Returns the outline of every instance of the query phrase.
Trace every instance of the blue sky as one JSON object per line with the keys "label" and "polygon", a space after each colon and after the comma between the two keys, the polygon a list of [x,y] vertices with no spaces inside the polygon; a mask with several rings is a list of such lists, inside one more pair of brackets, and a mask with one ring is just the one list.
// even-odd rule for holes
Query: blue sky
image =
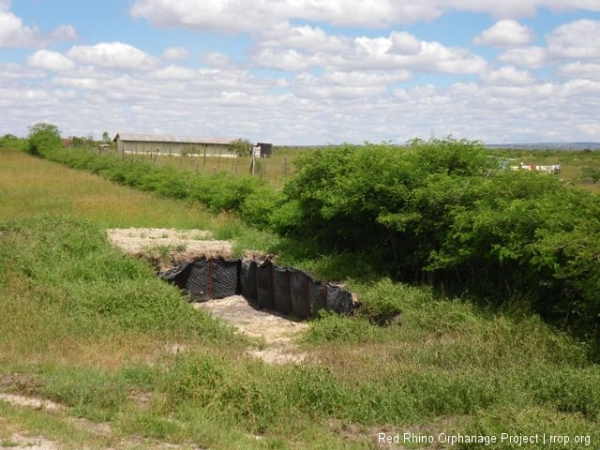
{"label": "blue sky", "polygon": [[0,135],[10,133],[25,137],[31,124],[46,122],[56,124],[65,136],[101,136],[104,131],[223,137],[240,137],[279,144],[328,144],[390,141],[401,143],[413,138],[452,136],[495,143],[600,141],[600,0],[91,0],[0,0]]}

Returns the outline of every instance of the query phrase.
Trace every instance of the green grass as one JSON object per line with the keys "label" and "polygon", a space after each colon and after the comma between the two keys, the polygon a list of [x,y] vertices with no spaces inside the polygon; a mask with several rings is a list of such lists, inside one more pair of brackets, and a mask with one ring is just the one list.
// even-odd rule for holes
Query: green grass
{"label": "green grass", "polygon": [[[42,212],[81,218],[92,222],[103,228],[149,227],[212,230],[215,239],[233,239],[240,252],[255,245],[262,245],[275,239],[272,235],[246,226],[239,220],[227,214],[216,215],[206,212],[199,204],[173,201],[156,194],[143,193],[132,188],[111,183],[99,176],[76,170],[66,170],[64,166],[28,156],[20,152],[0,148],[0,155],[2,162],[0,169],[0,198],[1,218],[27,218]],[[27,170],[23,172],[23,165]]]}
{"label": "green grass", "polygon": [[[344,260],[344,255],[310,259],[310,245],[292,252],[293,243],[280,242],[284,260],[344,282],[363,302],[353,318],[327,314],[310,321],[310,328],[298,345],[309,357],[304,365],[269,365],[245,355],[246,342],[221,323],[191,308],[174,289],[158,280],[146,263],[126,257],[109,245],[103,231],[105,227],[138,226],[210,229],[219,238],[234,239],[267,251],[272,241],[228,215],[211,216],[196,206],[138,192],[89,175],[16,152],[0,149],[0,337],[0,374],[18,374],[24,381],[1,388],[42,397],[64,404],[66,411],[54,413],[16,408],[0,400],[0,443],[12,444],[12,433],[39,435],[61,443],[60,448],[80,448],[84,442],[92,448],[151,448],[160,442],[215,449],[377,449],[377,433],[467,434],[486,435],[541,433],[590,436],[591,449],[600,444],[600,368],[588,359],[586,345],[554,330],[532,314],[513,305],[501,311],[478,307],[467,299],[441,299],[428,289],[395,283],[370,271],[368,277],[357,277],[361,262]],[[104,437],[74,426],[73,417],[111,425],[111,437]],[[379,326],[381,313],[398,318],[387,326]],[[175,344],[185,346],[186,351],[174,355],[166,349]],[[531,446],[526,448],[566,448],[561,445]],[[423,444],[410,444],[406,448],[424,448]],[[466,444],[454,448],[482,448]],[[524,448],[505,444],[501,448]]]}
{"label": "green grass", "polygon": [[566,181],[596,193],[600,193],[600,186],[594,184],[585,179],[582,169],[587,166],[594,167],[600,167],[600,151],[572,151],[546,150],[542,151],[522,150],[516,149],[514,150],[492,150],[492,153],[505,157],[515,159],[511,165],[518,165],[521,161],[526,164],[543,165],[550,165],[561,164],[561,169],[560,178]]}
{"label": "green grass", "polygon": [[[199,157],[187,155],[181,156],[177,155],[169,156],[146,155],[141,154],[126,154],[125,158],[138,161],[149,161],[158,166],[169,166],[203,175],[214,175],[220,173],[225,173],[237,176],[243,176],[251,174],[251,156],[233,158],[229,157],[207,156],[200,155]],[[258,161],[255,169],[254,176],[268,181],[272,186],[281,187],[287,178],[292,177],[295,172],[294,162],[297,157],[308,150],[301,148],[274,148],[272,155],[268,158],[263,158]]]}

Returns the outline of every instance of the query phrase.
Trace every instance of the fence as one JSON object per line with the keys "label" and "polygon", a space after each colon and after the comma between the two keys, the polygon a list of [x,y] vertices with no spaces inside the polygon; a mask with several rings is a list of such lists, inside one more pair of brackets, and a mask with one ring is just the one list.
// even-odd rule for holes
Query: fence
{"label": "fence", "polygon": [[213,299],[219,299],[235,295],[241,295],[261,308],[272,309],[287,315],[293,315],[301,319],[305,319],[315,315],[323,309],[343,314],[350,314],[354,306],[351,292],[331,284],[318,281],[305,271],[289,267],[280,267],[268,260],[261,262],[254,260],[208,259],[204,258],[183,263],[176,268],[159,274],[161,278],[174,284],[190,294],[192,301],[201,302]]}
{"label": "fence", "polygon": [[234,154],[222,151],[208,154],[197,153],[157,152],[128,152],[121,152],[121,157],[126,159],[150,162],[155,165],[161,165],[175,167],[198,174],[215,175],[221,172],[225,172],[235,176],[245,176],[252,175],[281,185],[285,179],[293,175],[295,170],[293,163],[300,151],[295,152],[291,151],[275,152],[268,158],[257,158],[253,168],[252,157],[239,157]]}

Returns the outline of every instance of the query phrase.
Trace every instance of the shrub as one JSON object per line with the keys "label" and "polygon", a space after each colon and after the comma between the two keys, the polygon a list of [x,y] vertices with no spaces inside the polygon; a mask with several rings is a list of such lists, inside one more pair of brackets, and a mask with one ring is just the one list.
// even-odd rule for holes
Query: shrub
{"label": "shrub", "polygon": [[44,123],[39,123],[30,127],[29,131],[28,139],[27,152],[33,155],[39,156],[46,151],[55,148],[62,147],[61,133],[55,125]]}
{"label": "shrub", "polygon": [[298,161],[298,174],[284,188],[285,202],[271,217],[271,223],[281,234],[315,240],[322,247],[344,252],[371,252],[375,261],[385,261],[379,269],[405,281],[427,282],[447,291],[461,295],[468,292],[480,299],[497,305],[522,298],[531,308],[556,324],[578,330],[592,340],[600,330],[600,297],[598,293],[600,266],[598,245],[596,241],[600,219],[600,202],[597,196],[568,187],[556,177],[532,172],[507,172],[499,169],[496,161],[476,142],[448,139],[444,140],[414,141],[404,148],[383,145],[347,146],[308,154]]}

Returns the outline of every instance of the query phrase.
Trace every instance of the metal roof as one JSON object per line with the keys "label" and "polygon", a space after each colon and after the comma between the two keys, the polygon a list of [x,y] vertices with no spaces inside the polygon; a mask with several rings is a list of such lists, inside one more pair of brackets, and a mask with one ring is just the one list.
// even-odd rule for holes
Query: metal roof
{"label": "metal roof", "polygon": [[172,143],[195,144],[215,144],[228,145],[237,139],[235,138],[211,138],[195,136],[184,136],[186,137],[171,135],[134,134],[132,133],[117,133],[113,141],[117,141],[119,137],[121,141],[128,142],[149,142]]}

